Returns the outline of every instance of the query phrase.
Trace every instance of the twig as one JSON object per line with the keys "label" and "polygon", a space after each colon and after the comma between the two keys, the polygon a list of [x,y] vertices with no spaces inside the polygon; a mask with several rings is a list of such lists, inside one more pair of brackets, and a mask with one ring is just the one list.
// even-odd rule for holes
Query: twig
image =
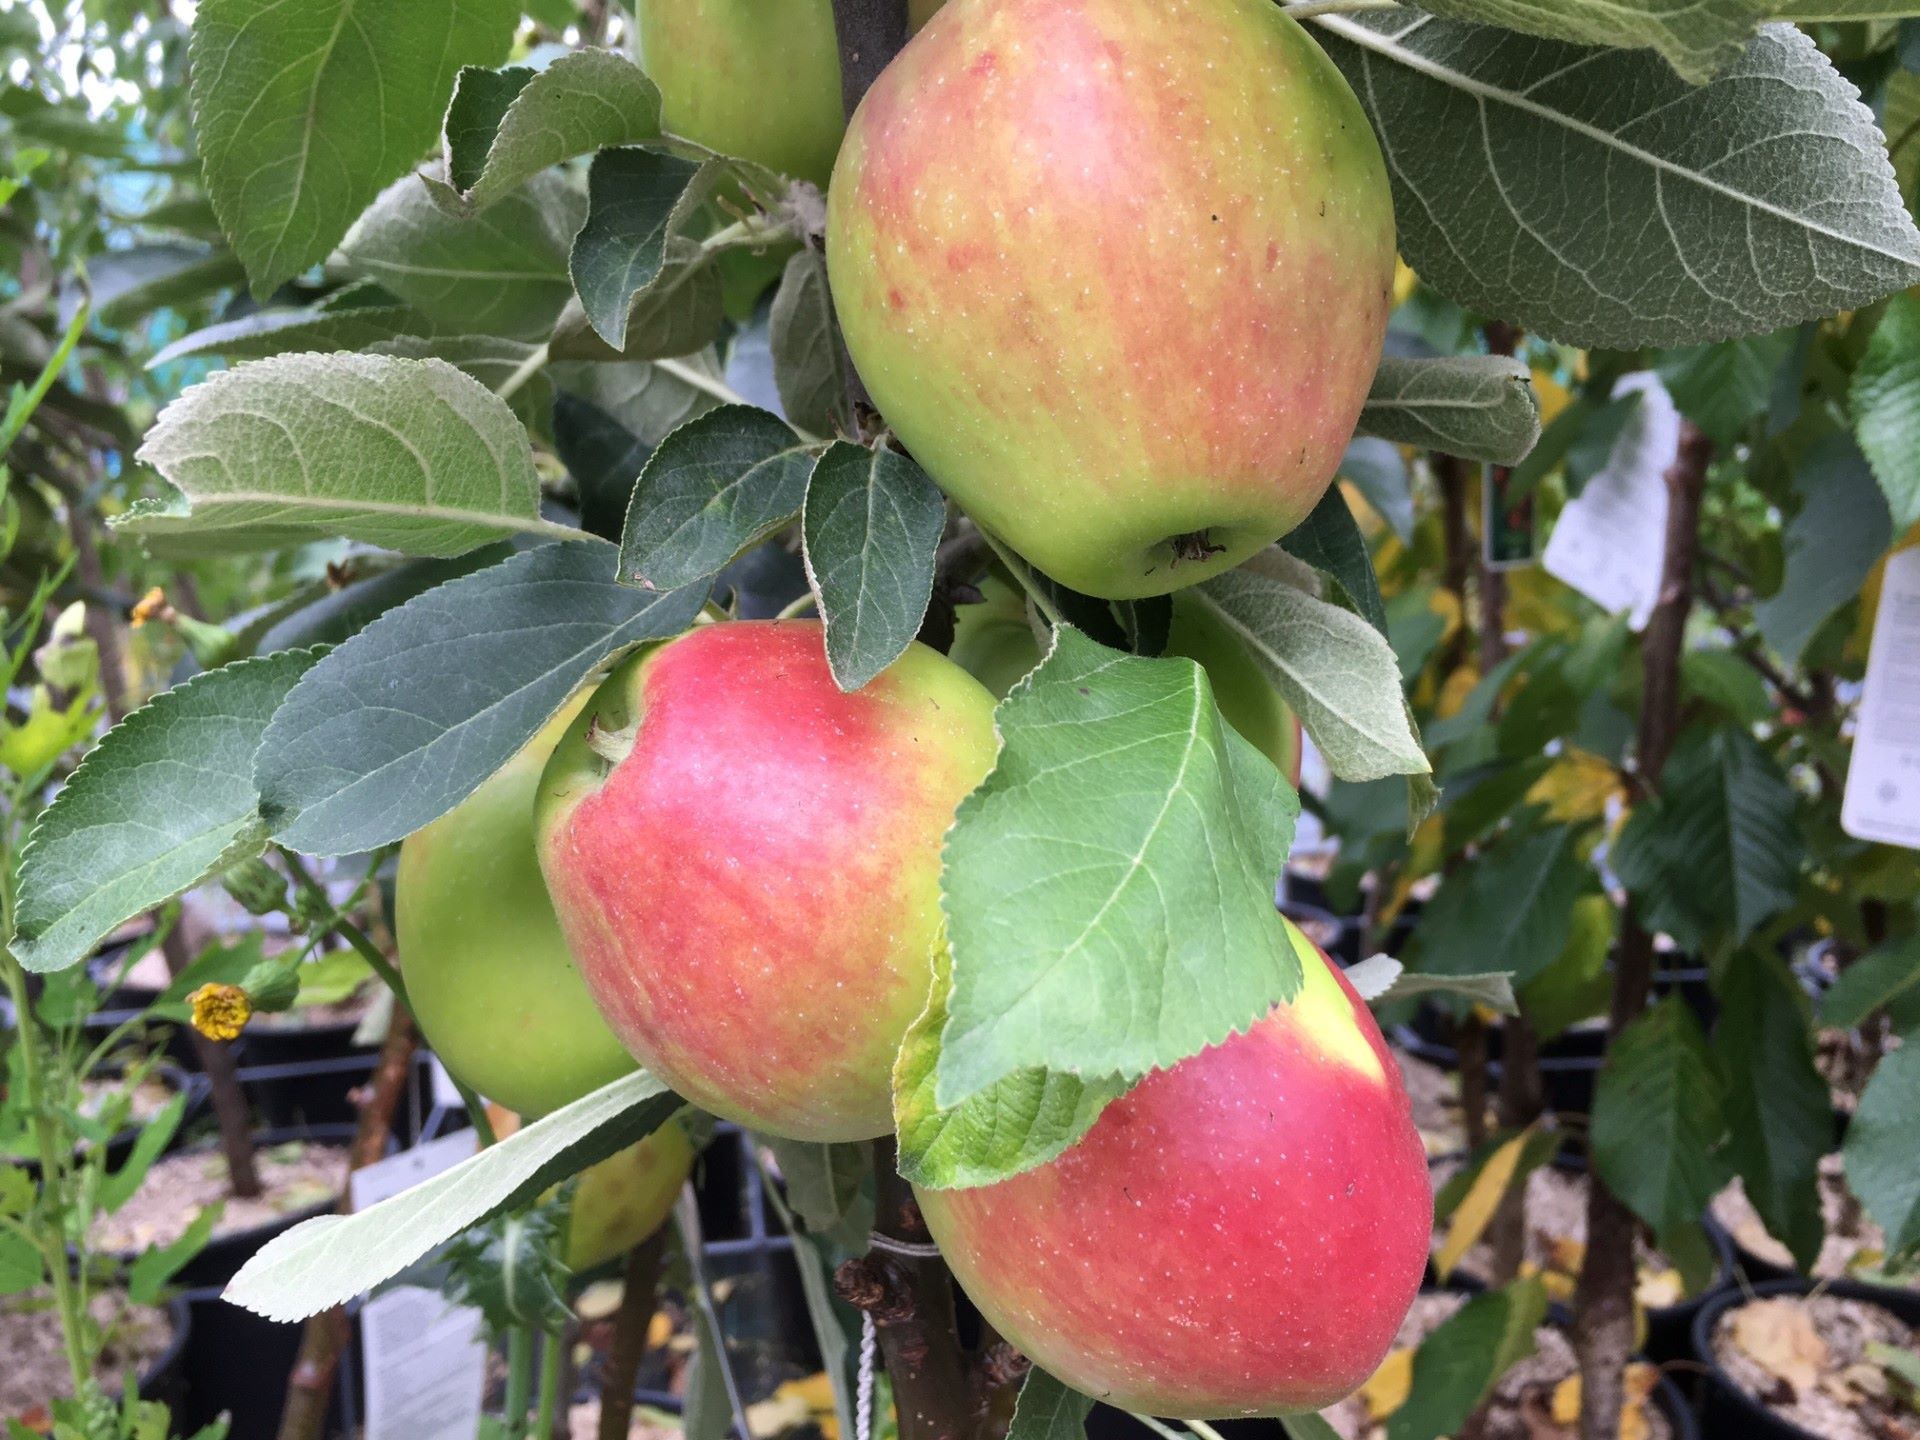
{"label": "twig", "polygon": [[[1701,503],[1712,446],[1704,434],[1689,422],[1683,428],[1680,453],[1667,474],[1668,508],[1659,597],[1642,644],[1643,685],[1636,751],[1641,782],[1654,794],[1680,729],[1679,678],[1685,628],[1692,602]],[[1595,1173],[1589,1186],[1588,1239],[1576,1293],[1575,1343],[1582,1377],[1580,1431],[1583,1440],[1615,1440],[1624,1400],[1624,1370],[1633,1345],[1636,1219]],[[1643,926],[1629,895],[1622,929],[1609,1022],[1609,1047],[1646,1008],[1653,975],[1653,935]]]}
{"label": "twig", "polygon": [[636,1380],[646,1349],[648,1331],[656,1308],[656,1298],[668,1228],[664,1225],[628,1252],[623,1277],[623,1292],[602,1377],[598,1440],[628,1440]]}

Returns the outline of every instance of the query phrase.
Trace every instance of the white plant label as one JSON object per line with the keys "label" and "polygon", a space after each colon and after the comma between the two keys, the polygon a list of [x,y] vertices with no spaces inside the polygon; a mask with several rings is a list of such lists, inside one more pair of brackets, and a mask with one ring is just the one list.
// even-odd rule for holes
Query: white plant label
{"label": "white plant label", "polygon": [[1920,548],[1911,548],[1890,556],[1886,564],[1842,807],[1842,828],[1854,838],[1920,849]]}
{"label": "white plant label", "polygon": [[[403,1286],[369,1299],[360,1313],[366,1366],[364,1440],[473,1440],[481,1420],[487,1348],[479,1310],[450,1304],[435,1292]],[[365,1167],[351,1175],[351,1199],[356,1212],[401,1192],[477,1153],[477,1136],[465,1129]]]}
{"label": "white plant label", "polygon": [[1556,521],[1541,561],[1546,570],[1613,614],[1627,613],[1633,630],[1643,630],[1658,599],[1668,502],[1665,476],[1679,455],[1682,421],[1670,395],[1653,372],[1635,372],[1616,382],[1614,397],[1636,392],[1643,397],[1615,444],[1605,465],[1589,479],[1581,494],[1567,504]]}

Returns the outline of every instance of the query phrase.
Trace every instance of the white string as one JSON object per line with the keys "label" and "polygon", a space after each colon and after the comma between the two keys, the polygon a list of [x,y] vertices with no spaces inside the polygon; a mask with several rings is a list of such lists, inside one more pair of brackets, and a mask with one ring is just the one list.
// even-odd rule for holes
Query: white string
{"label": "white string", "polygon": [[876,1231],[869,1235],[870,1248],[879,1250],[905,1258],[926,1259],[936,1259],[942,1256],[937,1244],[905,1241],[883,1235]]}
{"label": "white string", "polygon": [[871,1440],[871,1416],[875,1369],[876,1331],[872,1313],[863,1310],[861,1341],[858,1369],[855,1418],[856,1440]]}

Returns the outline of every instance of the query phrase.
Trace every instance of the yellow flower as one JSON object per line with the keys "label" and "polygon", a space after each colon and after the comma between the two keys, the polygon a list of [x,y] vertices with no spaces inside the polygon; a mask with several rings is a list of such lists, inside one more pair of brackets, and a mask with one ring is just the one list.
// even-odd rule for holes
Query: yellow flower
{"label": "yellow flower", "polygon": [[160,587],[154,586],[136,603],[131,613],[131,626],[138,628],[148,621],[162,616],[169,607],[164,592]]}
{"label": "yellow flower", "polygon": [[253,1012],[252,1003],[245,990],[231,984],[205,984],[188,996],[194,1028],[207,1038],[218,1041],[231,1041],[241,1034]]}

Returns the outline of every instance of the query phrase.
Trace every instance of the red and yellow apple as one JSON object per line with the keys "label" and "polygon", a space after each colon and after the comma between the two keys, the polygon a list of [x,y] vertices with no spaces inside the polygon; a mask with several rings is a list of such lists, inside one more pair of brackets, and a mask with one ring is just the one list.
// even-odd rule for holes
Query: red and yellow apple
{"label": "red and yellow apple", "polygon": [[[1165,654],[1193,659],[1205,668],[1222,716],[1248,741],[1263,752],[1296,789],[1299,785],[1302,748],[1300,721],[1266,679],[1243,643],[1196,598],[1176,594]],[[956,607],[955,636],[948,654],[1000,699],[1040,661],[1040,642],[1026,616],[1025,604],[1017,589],[991,573],[979,585],[983,600]]]}
{"label": "red and yellow apple", "polygon": [[601,1013],[642,1064],[697,1106],[775,1136],[826,1141],[873,1137],[890,1129],[890,1067],[904,1032],[926,1002],[939,919],[940,845],[959,801],[989,772],[996,754],[991,695],[954,663],[917,644],[860,692],[841,694],[830,674],[817,621],[711,624],[626,662],[601,686],[556,751],[542,781],[538,824],[541,864],[562,925]]}
{"label": "red and yellow apple", "polygon": [[574,966],[541,875],[534,844],[534,801],[543,768],[565,728],[587,702],[585,693],[575,698],[502,769],[451,812],[404,840],[399,857],[395,897],[399,956],[412,1010],[425,1038],[452,1074],[478,1093],[524,1115],[544,1115],[635,1069],[634,1060],[603,1021]]}
{"label": "red and yellow apple", "polygon": [[1140,1413],[1190,1418],[1286,1414],[1323,1407],[1359,1387],[1383,1359],[1420,1285],[1433,1212],[1425,1154],[1397,1068],[1368,1009],[1332,964],[1295,930],[1295,947],[1305,959],[1303,990],[1243,1033],[1144,1080],[1106,1109],[1082,1141],[1043,1166],[984,1187],[915,1192],[931,1232],[965,1290],[1000,1333],[1039,1366],[1081,1392]]}
{"label": "red and yellow apple", "polygon": [[850,125],[830,187],[827,250],[832,293],[854,364],[888,423],[934,479],[975,518],[1055,578],[1087,594],[1121,599],[1169,592],[1239,564],[1305,519],[1332,480],[1377,367],[1391,302],[1396,243],[1386,170],[1363,109],[1329,58],[1272,0],[957,0],[941,9],[872,86]]}
{"label": "red and yellow apple", "polygon": [[661,91],[663,128],[726,155],[743,158],[825,186],[845,127],[837,43],[830,0],[637,0],[642,65]]}

